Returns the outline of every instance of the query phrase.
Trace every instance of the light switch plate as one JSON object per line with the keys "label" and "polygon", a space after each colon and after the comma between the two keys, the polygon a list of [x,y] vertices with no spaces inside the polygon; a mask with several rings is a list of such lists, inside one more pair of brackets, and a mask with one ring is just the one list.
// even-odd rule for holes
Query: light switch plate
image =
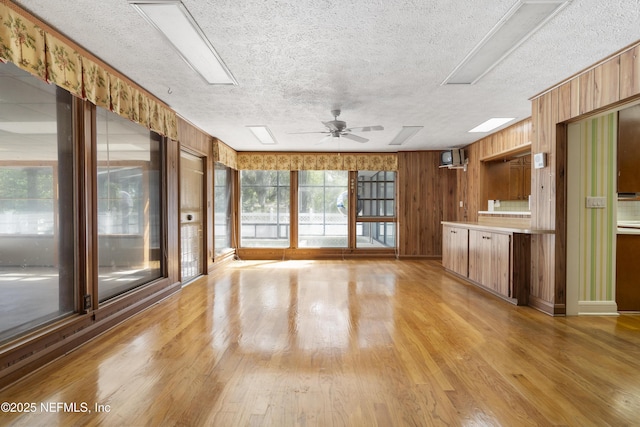
{"label": "light switch plate", "polygon": [[605,208],[606,206],[606,201],[605,197],[604,197],[587,196],[586,201],[586,208]]}

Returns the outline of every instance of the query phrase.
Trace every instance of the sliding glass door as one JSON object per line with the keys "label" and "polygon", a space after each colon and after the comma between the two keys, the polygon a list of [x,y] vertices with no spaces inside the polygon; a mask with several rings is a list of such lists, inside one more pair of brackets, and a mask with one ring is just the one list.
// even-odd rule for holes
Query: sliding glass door
{"label": "sliding glass door", "polygon": [[10,64],[0,64],[0,176],[0,343],[76,311],[75,225],[74,172],[73,124],[71,111],[72,97],[68,92],[45,83]]}

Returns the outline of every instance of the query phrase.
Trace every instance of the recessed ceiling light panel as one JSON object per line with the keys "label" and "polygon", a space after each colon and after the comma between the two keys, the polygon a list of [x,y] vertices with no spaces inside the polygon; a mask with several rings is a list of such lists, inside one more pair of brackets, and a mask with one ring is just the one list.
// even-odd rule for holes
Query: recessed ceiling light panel
{"label": "recessed ceiling light panel", "polygon": [[405,142],[412,137],[424,127],[422,126],[403,126],[402,130],[399,132],[389,144],[390,145],[401,145]]}
{"label": "recessed ceiling light panel", "polygon": [[521,0],[512,7],[496,25],[462,61],[445,80],[442,84],[472,84],[476,82],[498,64],[562,9],[569,2],[565,0]]}
{"label": "recessed ceiling light panel", "polygon": [[194,19],[180,0],[129,0],[129,4],[133,7],[152,25],[161,32],[185,61],[210,84],[237,85],[237,82]]}
{"label": "recessed ceiling light panel", "polygon": [[270,131],[267,126],[261,125],[254,126],[246,126],[254,135],[260,143],[268,145],[277,144],[275,139]]}
{"label": "recessed ceiling light panel", "polygon": [[467,132],[474,133],[489,132],[515,119],[513,118],[492,118],[470,130]]}

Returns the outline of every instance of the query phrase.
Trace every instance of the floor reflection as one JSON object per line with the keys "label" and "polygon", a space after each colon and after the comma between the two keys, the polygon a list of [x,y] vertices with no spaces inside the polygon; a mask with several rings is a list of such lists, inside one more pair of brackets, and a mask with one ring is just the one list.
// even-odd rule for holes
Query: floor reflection
{"label": "floor reflection", "polygon": [[236,332],[240,349],[250,353],[270,353],[292,349],[313,352],[325,350],[334,351],[347,351],[351,345],[362,349],[389,345],[394,327],[394,308],[390,298],[395,292],[395,279],[393,275],[375,275],[365,267],[352,270],[353,280],[347,280],[343,277],[334,277],[328,272],[322,271],[322,261],[253,261],[235,263],[232,268],[236,270],[238,284],[237,293],[237,307],[231,307],[233,296],[224,302],[217,300],[214,309],[214,318],[222,318],[229,313],[235,313]]}

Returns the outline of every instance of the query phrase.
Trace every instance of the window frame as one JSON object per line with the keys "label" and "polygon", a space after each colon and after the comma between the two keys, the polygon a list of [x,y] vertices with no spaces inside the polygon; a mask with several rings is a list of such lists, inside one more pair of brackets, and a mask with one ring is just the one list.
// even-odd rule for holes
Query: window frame
{"label": "window frame", "polygon": [[[394,216],[357,216],[357,212],[351,208],[348,212],[348,230],[347,237],[348,243],[346,247],[306,247],[300,248],[298,244],[299,234],[298,223],[299,209],[298,205],[299,187],[299,170],[290,170],[290,233],[289,246],[285,248],[281,247],[268,248],[264,247],[245,247],[240,244],[240,230],[242,226],[241,211],[241,188],[240,177],[242,170],[238,170],[234,184],[238,189],[235,204],[238,214],[235,219],[234,226],[237,231],[236,255],[243,257],[259,259],[265,257],[273,257],[274,251],[283,251],[279,256],[288,257],[310,257],[335,254],[358,254],[392,255],[396,254],[398,249],[398,242],[397,211],[398,207],[397,196],[397,171],[383,171],[387,173],[394,173],[394,189],[393,193],[394,207]],[[394,245],[390,247],[357,247],[357,224],[364,223],[386,223],[386,225],[395,227],[394,238]],[[348,200],[349,206],[356,206],[357,202],[356,188],[357,190],[358,171],[347,171],[349,194]]]}

